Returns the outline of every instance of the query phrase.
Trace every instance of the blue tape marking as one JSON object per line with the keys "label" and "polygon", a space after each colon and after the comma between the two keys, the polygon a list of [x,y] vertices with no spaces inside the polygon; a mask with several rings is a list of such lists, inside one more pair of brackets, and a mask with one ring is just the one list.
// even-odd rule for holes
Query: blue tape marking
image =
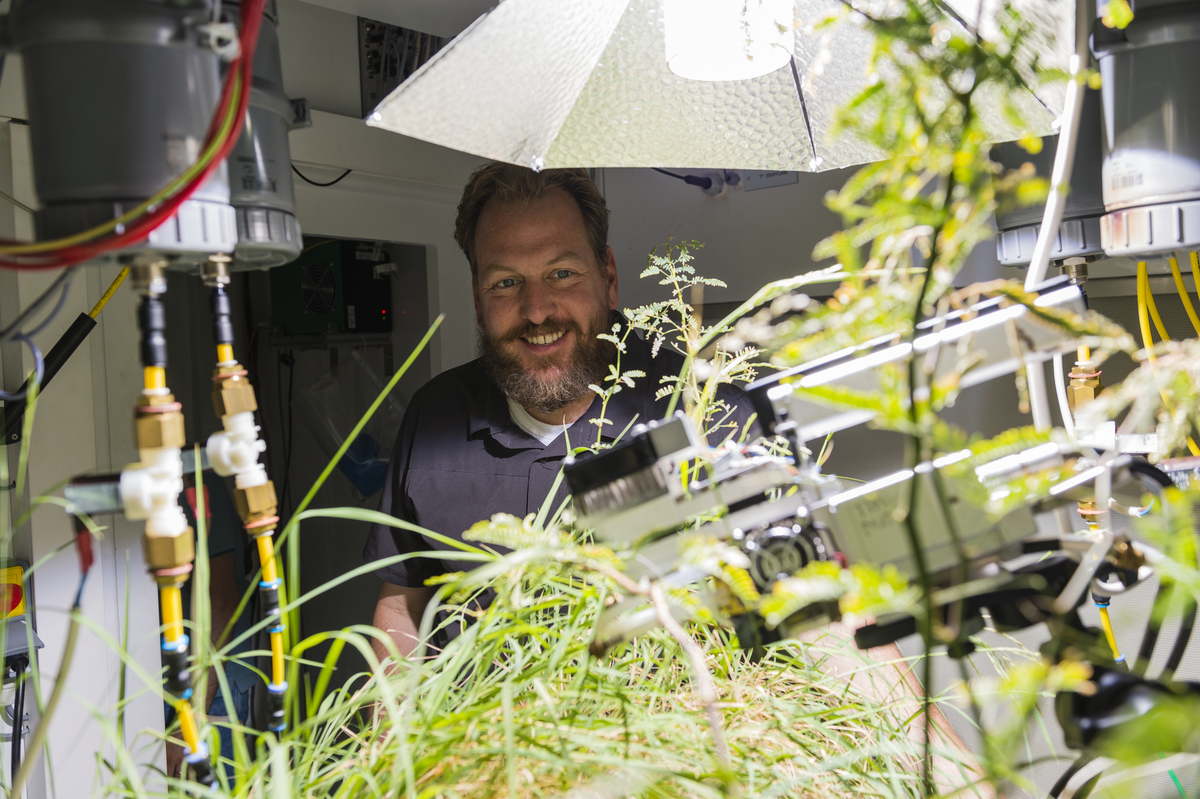
{"label": "blue tape marking", "polygon": [[202,741],[198,743],[198,751],[192,752],[189,747],[184,746],[185,756],[185,761],[191,764],[195,764],[207,760],[209,756],[207,744]]}

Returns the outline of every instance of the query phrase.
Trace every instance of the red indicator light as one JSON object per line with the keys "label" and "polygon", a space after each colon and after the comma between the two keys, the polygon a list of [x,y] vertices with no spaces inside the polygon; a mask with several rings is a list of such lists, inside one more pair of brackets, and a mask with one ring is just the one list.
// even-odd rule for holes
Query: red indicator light
{"label": "red indicator light", "polygon": [[20,607],[23,599],[23,589],[21,585],[11,584],[4,584],[0,586],[0,605],[2,605],[6,616]]}

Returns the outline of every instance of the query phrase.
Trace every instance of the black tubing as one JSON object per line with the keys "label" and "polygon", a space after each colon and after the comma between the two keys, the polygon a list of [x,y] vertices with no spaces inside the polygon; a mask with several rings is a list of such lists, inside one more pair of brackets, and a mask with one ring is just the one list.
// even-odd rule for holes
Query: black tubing
{"label": "black tubing", "polygon": [[[95,327],[97,322],[85,313],[80,313],[51,349],[44,357],[44,370],[39,392],[44,390],[53,378]],[[5,442],[11,441],[13,434],[20,431],[26,407],[26,400],[22,399],[6,404],[3,410],[5,434]],[[21,388],[22,393],[28,388],[28,380]]]}
{"label": "black tubing", "polygon": [[138,318],[141,334],[141,358],[144,367],[167,367],[167,359],[165,308],[158,296],[148,295],[143,298],[138,310]]}
{"label": "black tubing", "polygon": [[1164,675],[1173,675],[1178,669],[1190,641],[1196,619],[1197,611],[1196,601],[1189,596],[1182,616],[1180,629],[1164,668]]}
{"label": "black tubing", "polygon": [[220,344],[233,344],[234,334],[231,318],[231,303],[228,295],[222,286],[218,285],[212,289],[210,302],[213,319],[213,328],[215,343]]}

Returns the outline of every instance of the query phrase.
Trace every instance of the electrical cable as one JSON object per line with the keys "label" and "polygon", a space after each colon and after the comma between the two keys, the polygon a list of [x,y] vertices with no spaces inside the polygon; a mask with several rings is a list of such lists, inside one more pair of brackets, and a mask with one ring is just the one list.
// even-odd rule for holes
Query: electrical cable
{"label": "electrical cable", "polygon": [[17,317],[10,325],[0,332],[0,343],[8,342],[21,329],[31,316],[35,314],[49,301],[65,282],[70,280],[75,267],[71,267],[63,270],[51,285],[46,289],[23,311]]}
{"label": "electrical cable", "polygon": [[45,740],[51,722],[65,689],[69,672],[74,656],[79,633],[81,608],[80,601],[86,573],[81,578],[75,602],[71,610],[66,639],[60,664],[53,689],[36,728],[33,732],[24,759],[19,770],[13,778],[11,797],[21,797],[23,789],[32,771],[33,764],[39,762],[37,755]]}
{"label": "electrical cable", "polygon": [[[45,363],[41,352],[31,339],[22,332],[13,337],[25,343],[29,348],[33,356],[35,365],[33,379],[40,387],[45,373]],[[28,379],[19,390],[11,393],[0,390],[0,399],[7,404],[25,400],[30,386]]]}
{"label": "electrical cable", "polygon": [[21,748],[23,737],[23,719],[25,712],[25,698],[28,681],[23,679],[28,663],[28,656],[20,655],[13,658],[13,666],[15,685],[14,705],[11,746],[11,767],[10,774],[14,775],[18,773],[21,761]]}
{"label": "electrical cable", "polygon": [[711,178],[692,175],[682,175],[659,168],[652,168],[652,170],[668,176],[682,180],[688,184],[699,187],[703,190],[707,190],[711,189],[713,182]]}
{"label": "electrical cable", "polygon": [[294,173],[303,180],[311,185],[318,187],[329,187],[338,183],[350,174],[354,170],[347,168],[343,173],[333,180],[325,183],[313,181],[298,170],[296,166],[292,163],[291,167]]}
{"label": "electrical cable", "polygon": [[86,261],[106,252],[124,247],[142,240],[174,214],[179,208],[225,160],[240,135],[249,102],[253,61],[266,0],[249,0],[242,8],[240,53],[228,69],[217,111],[214,115],[202,152],[197,161],[153,196],[118,218],[73,235],[52,241],[0,246],[0,266],[18,269],[41,269],[61,267]]}
{"label": "electrical cable", "polygon": [[[45,318],[33,329],[24,333],[24,335],[31,337],[40,333],[53,322],[54,319],[63,308],[67,300],[72,281],[68,278],[62,285],[58,302]],[[71,275],[77,267],[73,267],[63,271],[69,275]]]}
{"label": "electrical cable", "polygon": [[1134,672],[1140,676],[1144,675],[1148,667],[1154,651],[1160,631],[1160,624],[1155,618],[1161,618],[1165,610],[1162,603],[1166,600],[1161,582],[1157,588],[1152,605],[1153,609],[1139,649],[1137,660],[1134,665]]}
{"label": "electrical cable", "polygon": [[[286,406],[287,414],[287,426],[284,451],[284,468],[283,485],[280,496],[281,504],[286,503],[290,488],[290,468],[294,447],[294,410],[292,405],[293,399],[295,371],[295,362],[294,355],[290,350],[288,354],[289,359],[288,363],[289,377]],[[283,415],[281,411],[281,425],[283,421]]]}
{"label": "electrical cable", "polygon": [[[1137,298],[1139,325],[1144,348],[1147,354],[1147,359],[1151,365],[1152,369],[1156,369],[1157,357],[1153,351],[1153,339],[1150,329],[1150,323],[1148,317],[1152,302],[1147,270],[1145,261],[1140,261],[1137,266]],[[1189,436],[1187,444],[1190,451],[1194,456],[1200,456],[1200,448],[1193,439]],[[1173,405],[1164,389],[1160,389],[1160,394],[1169,412],[1173,413]]]}
{"label": "electrical cable", "polygon": [[[88,314],[80,313],[43,358],[43,373],[39,382],[39,392],[44,391],[52,380],[96,326],[96,320],[100,313],[130,272],[127,266],[118,275]],[[4,441],[13,440],[12,435],[20,431],[23,416],[25,412],[25,399],[6,403],[1,414],[4,419]],[[22,392],[28,388],[29,380],[22,387]]]}
{"label": "electrical cable", "polygon": [[126,278],[130,272],[130,267],[125,265],[103,294],[88,313],[88,316],[95,320],[99,315]]}
{"label": "electrical cable", "polygon": [[1197,613],[1197,605],[1195,599],[1189,595],[1185,599],[1185,605],[1180,629],[1164,667],[1163,675],[1172,675],[1177,671],[1181,663],[1193,632]]}

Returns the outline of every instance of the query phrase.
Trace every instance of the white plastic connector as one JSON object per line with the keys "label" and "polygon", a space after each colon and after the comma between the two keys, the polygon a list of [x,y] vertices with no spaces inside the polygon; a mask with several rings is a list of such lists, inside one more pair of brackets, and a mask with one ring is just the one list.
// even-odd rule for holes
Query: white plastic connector
{"label": "white plastic connector", "polygon": [[121,473],[119,488],[126,515],[129,520],[147,520],[147,533],[164,535],[176,535],[187,529],[186,517],[178,504],[178,497],[183,491],[181,450],[175,448],[141,450],[142,462],[126,469]]}
{"label": "white plastic connector", "polygon": [[250,482],[248,485],[258,485],[266,482],[266,473],[257,461],[259,453],[265,451],[266,444],[258,438],[259,426],[255,425],[252,411],[222,416],[224,430],[213,434],[208,440],[206,446],[209,461],[216,474],[223,476],[237,475],[239,487],[243,487],[241,475],[255,472],[262,472],[262,482]]}

